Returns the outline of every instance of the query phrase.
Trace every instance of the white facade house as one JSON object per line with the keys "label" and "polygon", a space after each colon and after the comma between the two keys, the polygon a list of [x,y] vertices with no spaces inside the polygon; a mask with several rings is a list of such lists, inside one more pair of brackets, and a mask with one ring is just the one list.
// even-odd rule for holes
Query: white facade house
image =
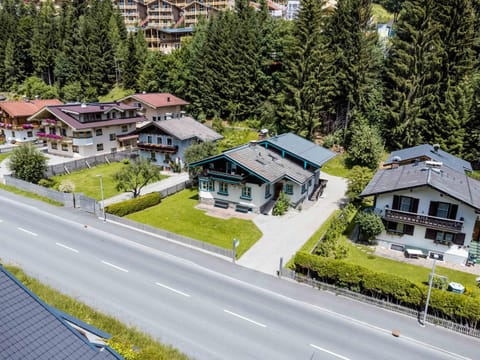
{"label": "white facade house", "polygon": [[381,216],[384,221],[386,230],[377,237],[380,245],[396,250],[406,251],[411,248],[422,251],[425,256],[435,256],[446,261],[465,264],[471,252],[471,246],[476,248],[480,234],[480,182],[467,176],[465,172],[455,170],[440,162],[426,160],[403,165],[394,165],[390,168],[379,170],[364,190],[360,196],[374,196],[374,202],[375,212]]}
{"label": "white facade house", "polygon": [[149,121],[157,121],[173,119],[183,117],[186,115],[182,108],[190,103],[169,93],[140,93],[125,97],[120,101],[125,104],[137,108],[138,114],[144,116]]}
{"label": "white facade house", "polygon": [[136,108],[117,102],[111,103],[77,104],[54,105],[45,107],[29,118],[29,122],[36,124],[40,130],[36,134],[37,138],[42,139],[46,142],[48,153],[69,157],[85,157],[119,151],[134,146],[136,142],[136,137],[128,138],[124,136],[135,130],[137,123],[146,120],[137,115]]}
{"label": "white facade house", "polygon": [[233,208],[238,211],[247,212],[263,213],[270,203],[276,200],[281,190],[287,195],[291,205],[295,207],[303,203],[306,199],[310,199],[323,184],[320,178],[320,167],[336,154],[294,134],[289,133],[257,141],[234,148],[217,155],[190,164],[191,167],[203,168],[198,176],[199,186],[199,197],[201,203],[227,208]]}

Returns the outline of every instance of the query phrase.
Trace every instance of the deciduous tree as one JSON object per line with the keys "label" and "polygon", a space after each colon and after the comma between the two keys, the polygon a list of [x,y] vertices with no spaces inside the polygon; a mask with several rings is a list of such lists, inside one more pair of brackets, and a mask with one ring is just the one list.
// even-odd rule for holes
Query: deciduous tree
{"label": "deciduous tree", "polygon": [[126,164],[124,168],[114,175],[114,179],[117,183],[117,190],[131,192],[135,198],[139,195],[141,191],[147,184],[159,179],[160,177],[160,169],[151,163],[149,159],[143,158],[139,158]]}
{"label": "deciduous tree", "polygon": [[38,183],[44,176],[45,172],[47,169],[47,158],[42,152],[31,143],[27,143],[14,148],[9,158],[8,166],[14,176],[22,180],[34,183]]}

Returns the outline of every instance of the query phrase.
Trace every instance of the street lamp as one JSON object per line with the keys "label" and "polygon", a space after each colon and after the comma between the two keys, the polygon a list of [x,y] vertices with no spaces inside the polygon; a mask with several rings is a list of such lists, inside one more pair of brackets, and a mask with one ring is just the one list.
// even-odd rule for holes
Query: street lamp
{"label": "street lamp", "polygon": [[426,320],[431,292],[431,291],[433,283],[433,279],[435,275],[435,271],[436,261],[440,258],[438,254],[432,253],[431,255],[433,258],[433,262],[432,269],[431,273],[429,277],[429,285],[426,302],[424,311],[423,322],[421,325],[424,327],[426,323]]}
{"label": "street lamp", "polygon": [[241,242],[237,239],[233,239],[232,248],[233,252],[232,250],[232,262],[235,263],[236,254],[236,250],[240,243]]}
{"label": "street lamp", "polygon": [[103,180],[102,175],[98,174],[96,176],[100,178],[100,184],[101,196],[101,200],[103,216],[103,220],[105,223],[106,219],[105,208],[104,198],[103,183],[102,178]]}

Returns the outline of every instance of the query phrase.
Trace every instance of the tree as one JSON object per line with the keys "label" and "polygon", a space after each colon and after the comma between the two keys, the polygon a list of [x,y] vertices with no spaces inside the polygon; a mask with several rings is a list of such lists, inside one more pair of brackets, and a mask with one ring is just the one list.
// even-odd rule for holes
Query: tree
{"label": "tree", "polygon": [[383,223],[381,217],[376,214],[372,212],[365,212],[359,211],[354,222],[358,225],[360,234],[362,234],[364,240],[370,242],[374,240],[381,232],[385,230],[384,224]]}
{"label": "tree", "polygon": [[[217,146],[214,142],[203,142],[202,143],[192,144],[185,150],[184,155],[185,162],[186,166],[192,163],[203,159],[218,153]],[[190,176],[193,177],[198,174],[202,170],[200,168],[194,169],[188,167]]]}
{"label": "tree", "polygon": [[31,143],[27,143],[13,149],[12,153],[9,158],[8,167],[16,178],[36,184],[43,178],[47,168],[47,158],[42,152]]}
{"label": "tree", "polygon": [[157,166],[153,165],[149,159],[144,158],[140,158],[126,164],[118,173],[114,174],[114,179],[117,183],[116,190],[123,191],[132,192],[134,199],[140,194],[141,189],[147,185],[147,184],[160,179],[160,170]]}
{"label": "tree", "polygon": [[356,204],[360,203],[362,199],[359,196],[365,188],[373,176],[373,172],[369,168],[358,166],[354,166],[351,172],[348,180],[347,191],[347,195],[349,199],[352,203]]}
{"label": "tree", "polygon": [[[383,141],[378,131],[374,126],[369,126],[366,120],[358,115],[358,120],[354,121],[349,133],[349,142],[347,148],[347,163],[351,166],[357,165],[367,167],[373,170],[377,168],[384,152]],[[356,118],[357,116],[353,115],[352,118]]]}
{"label": "tree", "polygon": [[23,95],[28,97],[32,99],[38,96],[41,99],[51,99],[58,98],[58,91],[54,86],[50,86],[37,77],[35,76],[31,76],[24,81],[19,87],[19,92]]}

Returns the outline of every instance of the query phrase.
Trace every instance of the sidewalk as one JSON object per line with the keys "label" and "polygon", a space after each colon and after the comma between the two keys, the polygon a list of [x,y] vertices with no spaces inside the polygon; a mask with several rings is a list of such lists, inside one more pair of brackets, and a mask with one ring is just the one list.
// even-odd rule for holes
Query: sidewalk
{"label": "sidewalk", "polygon": [[[158,192],[177,185],[183,183],[189,179],[188,173],[184,172],[180,173],[166,172],[162,171],[161,173],[164,175],[168,175],[168,177],[160,181],[147,185],[143,188],[141,190],[140,194],[142,195],[153,192]],[[123,201],[128,200],[132,198],[132,192],[126,192],[104,200],[105,207],[106,206]]]}
{"label": "sidewalk", "polygon": [[273,275],[278,270],[280,258],[283,258],[283,263],[288,262],[291,258],[330,215],[334,210],[338,209],[344,200],[347,186],[346,179],[341,178],[322,173],[322,177],[328,180],[327,186],[321,198],[317,202],[307,209],[300,211],[290,210],[285,216],[257,215],[253,220],[254,222],[263,233],[263,237],[249,249],[237,262],[240,265]]}

